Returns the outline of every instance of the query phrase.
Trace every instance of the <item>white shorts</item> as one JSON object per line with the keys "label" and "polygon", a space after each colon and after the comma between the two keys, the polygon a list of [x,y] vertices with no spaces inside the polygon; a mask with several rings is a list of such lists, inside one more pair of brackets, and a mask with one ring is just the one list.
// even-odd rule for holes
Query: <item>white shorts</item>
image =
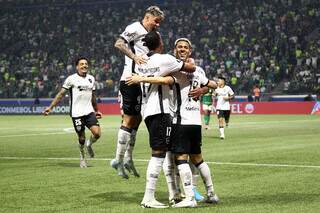
{"label": "white shorts", "polygon": [[212,111],[210,112],[214,111],[215,113],[215,107],[214,109],[213,105],[209,105],[203,104],[202,106],[204,111],[207,110],[208,111]]}

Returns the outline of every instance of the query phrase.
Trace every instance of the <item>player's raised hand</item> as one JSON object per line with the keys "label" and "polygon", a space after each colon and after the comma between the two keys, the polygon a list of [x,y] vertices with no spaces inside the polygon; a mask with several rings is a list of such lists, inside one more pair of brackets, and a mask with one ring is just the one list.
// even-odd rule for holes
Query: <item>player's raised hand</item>
{"label": "player's raised hand", "polygon": [[141,55],[135,55],[133,59],[136,64],[139,65],[147,63],[148,58],[145,57],[147,56]]}
{"label": "player's raised hand", "polygon": [[189,58],[185,61],[188,63],[194,64],[195,66],[195,60],[193,58]]}
{"label": "player's raised hand", "polygon": [[44,109],[46,110],[43,111],[43,113],[45,116],[49,115],[50,111],[51,113],[51,109],[52,108],[48,107]]}
{"label": "player's raised hand", "polygon": [[205,87],[200,88],[202,87],[197,87],[189,91],[189,97],[195,98],[199,98],[201,95],[206,93],[207,91],[208,93],[208,89],[209,88]]}

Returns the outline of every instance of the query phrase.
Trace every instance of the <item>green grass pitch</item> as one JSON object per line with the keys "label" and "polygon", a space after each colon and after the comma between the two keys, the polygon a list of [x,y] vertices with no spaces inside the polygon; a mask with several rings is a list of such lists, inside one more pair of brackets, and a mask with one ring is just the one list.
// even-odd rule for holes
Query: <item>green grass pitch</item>
{"label": "green grass pitch", "polygon": [[[308,115],[271,115],[231,116],[231,124],[226,130],[226,140],[222,141],[218,138],[217,120],[215,116],[210,117],[211,130],[203,130],[203,154],[214,175],[215,189],[221,200],[218,205],[199,204],[198,209],[141,209],[139,205],[143,196],[145,184],[145,172],[150,153],[147,131],[143,123],[138,133],[134,155],[136,166],[142,177],[136,178],[131,175],[129,181],[119,178],[109,164],[115,153],[117,131],[120,123],[120,116],[105,116],[100,120],[102,129],[102,137],[94,146],[96,153],[96,159],[89,161],[90,168],[79,169],[79,157],[75,133],[72,128],[71,119],[67,116],[50,116],[46,117],[42,116],[0,116],[0,212],[183,212],[255,212],[320,212],[320,117]],[[167,190],[163,173],[158,180],[156,195],[159,201],[167,202]],[[202,181],[198,177],[198,188],[200,192],[205,193]]]}

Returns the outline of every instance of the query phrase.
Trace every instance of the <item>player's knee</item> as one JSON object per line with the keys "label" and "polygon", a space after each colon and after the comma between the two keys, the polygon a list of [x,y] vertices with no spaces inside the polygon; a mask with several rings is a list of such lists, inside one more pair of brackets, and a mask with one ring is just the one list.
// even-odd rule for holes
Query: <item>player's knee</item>
{"label": "player's knee", "polygon": [[190,158],[192,163],[193,163],[197,168],[203,161],[202,155],[192,155]]}
{"label": "player's knee", "polygon": [[165,158],[166,154],[166,151],[164,150],[152,150],[152,157],[163,158]]}
{"label": "player's knee", "polygon": [[84,145],[85,143],[85,137],[79,137],[78,140],[79,144]]}
{"label": "player's knee", "polygon": [[95,139],[99,139],[101,136],[101,132],[99,131],[95,132],[93,132],[93,135]]}

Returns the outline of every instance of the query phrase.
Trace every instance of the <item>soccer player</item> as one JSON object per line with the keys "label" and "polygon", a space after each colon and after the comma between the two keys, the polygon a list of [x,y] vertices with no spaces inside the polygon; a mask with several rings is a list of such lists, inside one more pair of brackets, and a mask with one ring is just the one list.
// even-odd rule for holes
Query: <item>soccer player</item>
{"label": "soccer player", "polygon": [[123,121],[118,132],[117,146],[115,159],[110,162],[113,168],[117,169],[118,175],[124,178],[129,178],[124,169],[125,167],[128,171],[132,171],[135,176],[140,177],[134,166],[132,158],[132,153],[135,145],[136,135],[141,119],[140,111],[141,109],[141,90],[139,85],[131,85],[129,86],[125,84],[125,79],[135,73],[138,65],[146,63],[145,55],[149,51],[147,47],[143,45],[142,40],[147,33],[159,27],[161,22],[164,18],[164,13],[158,6],[150,6],[145,12],[144,18],[141,22],[137,21],[127,26],[115,43],[115,47],[125,54],[125,63],[122,75],[120,81],[120,90],[123,100]]}
{"label": "soccer player", "polygon": [[225,81],[226,81],[225,77],[219,75],[218,80],[218,87],[215,91],[215,93],[217,97],[217,103],[216,107],[220,134],[220,139],[225,139],[225,136],[224,127],[226,123],[229,123],[230,115],[230,105],[229,101],[233,99],[234,97],[234,93],[232,89],[228,86],[226,85]]}
{"label": "soccer player", "polygon": [[[163,49],[163,43],[159,33],[155,31],[152,31],[147,34],[144,39],[146,47],[151,51],[147,54],[149,58],[147,63],[139,66],[138,71],[139,76],[133,76],[128,78],[127,83],[130,84],[142,83],[141,85],[143,93],[142,115],[145,121],[149,134],[149,141],[152,152],[152,156],[147,167],[146,186],[144,197],[141,203],[141,207],[146,208],[166,208],[167,206],[157,201],[154,195],[157,181],[161,171],[170,140],[170,136],[172,128],[171,125],[172,121],[170,113],[170,101],[172,92],[168,84],[173,81],[173,77],[163,78],[165,82],[153,82],[152,79],[144,83],[143,78],[148,79],[148,76],[165,76],[178,71],[183,70],[189,72],[195,71],[195,67],[193,64],[183,62],[168,54],[160,54]],[[184,174],[179,174],[184,177],[187,172],[191,179],[191,171],[189,166],[187,163],[187,168]],[[135,82],[136,77],[142,77],[136,81]],[[185,186],[189,183],[188,181]],[[191,192],[193,196],[192,189]]]}
{"label": "soccer player", "polygon": [[[193,207],[197,206],[192,188],[192,184],[191,171],[188,162],[188,156],[190,156],[191,161],[199,170],[207,189],[207,197],[205,201],[211,203],[217,203],[219,199],[214,192],[213,184],[209,167],[203,160],[201,152],[201,124],[200,101],[189,96],[189,92],[193,87],[208,86],[214,88],[218,87],[215,81],[210,81],[205,77],[204,72],[200,67],[197,67],[194,73],[188,73],[178,72],[173,74],[173,79],[171,76],[163,77],[148,77],[134,76],[130,79],[139,82],[170,84],[174,84],[175,95],[173,99],[176,104],[173,108],[175,108],[175,115],[173,119],[174,127],[171,132],[172,134],[172,145],[171,150],[175,155],[175,159],[186,195],[185,199],[178,203],[173,205],[173,207]],[[191,42],[185,38],[180,38],[175,43],[175,51],[176,57],[181,59],[184,61],[189,61],[188,59],[191,53]]]}
{"label": "soccer player", "polygon": [[[83,57],[79,57],[75,63],[77,72],[66,79],[61,89],[55,97],[51,103],[50,106],[45,109],[44,115],[48,115],[52,110],[61,100],[69,90],[70,96],[70,115],[72,119],[75,131],[76,131],[78,138],[80,153],[80,167],[83,168],[87,167],[87,165],[84,148],[86,144],[87,151],[90,157],[94,158],[94,152],[92,148],[92,144],[96,142],[100,138],[101,134],[101,130],[97,118],[101,118],[102,114],[98,110],[96,99],[95,90],[95,80],[92,75],[88,74],[89,62],[87,58]],[[85,126],[90,130],[92,134],[86,142],[85,138]]]}
{"label": "soccer player", "polygon": [[209,128],[210,116],[212,111],[216,112],[215,111],[215,109],[213,105],[213,90],[211,89],[209,89],[207,93],[205,93],[202,97],[202,106],[204,113],[204,119],[205,129],[207,130]]}

